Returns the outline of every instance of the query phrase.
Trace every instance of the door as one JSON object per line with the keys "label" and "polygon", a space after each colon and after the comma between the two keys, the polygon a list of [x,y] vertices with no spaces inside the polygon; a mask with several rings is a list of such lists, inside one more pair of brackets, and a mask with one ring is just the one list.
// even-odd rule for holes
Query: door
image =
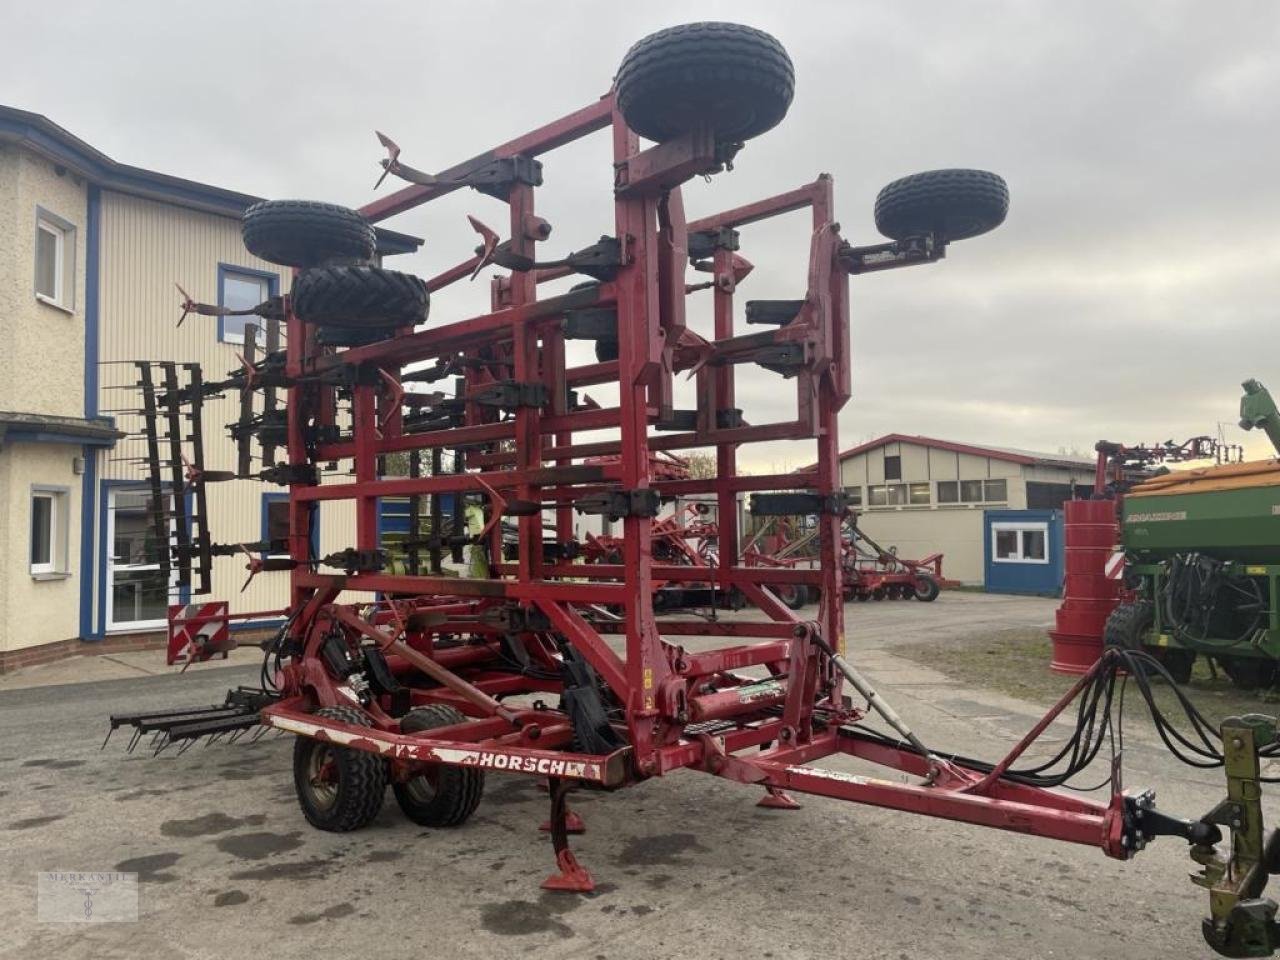
{"label": "door", "polygon": [[[163,628],[167,625],[167,607],[170,601],[171,578],[166,578],[160,566],[161,553],[168,550],[168,542],[158,542],[152,523],[150,491],[146,488],[116,487],[108,489],[106,591],[106,630],[114,632]],[[165,510],[170,511],[169,498],[165,498]]]}

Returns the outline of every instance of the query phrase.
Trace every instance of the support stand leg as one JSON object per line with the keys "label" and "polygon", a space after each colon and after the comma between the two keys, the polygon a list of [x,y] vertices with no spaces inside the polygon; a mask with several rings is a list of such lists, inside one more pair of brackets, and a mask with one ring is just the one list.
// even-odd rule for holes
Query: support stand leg
{"label": "support stand leg", "polygon": [[578,863],[568,846],[568,821],[567,794],[570,786],[559,778],[550,778],[548,782],[551,799],[551,815],[549,824],[558,870],[542,883],[542,889],[557,891],[587,893],[594,891],[595,883],[590,873]]}
{"label": "support stand leg", "polygon": [[775,787],[766,787],[766,794],[757,803],[758,807],[773,809],[793,810],[800,809],[802,805],[787,793]]}

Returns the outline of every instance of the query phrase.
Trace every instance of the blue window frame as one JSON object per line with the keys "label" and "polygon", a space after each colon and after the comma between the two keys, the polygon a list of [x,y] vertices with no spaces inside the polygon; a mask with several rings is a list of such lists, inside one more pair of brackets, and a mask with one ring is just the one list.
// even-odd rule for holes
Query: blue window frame
{"label": "blue window frame", "polygon": [[[253,307],[278,294],[279,276],[275,273],[227,264],[218,263],[218,305],[235,309],[245,309]],[[237,344],[243,344],[245,325],[254,320],[254,316],[218,316],[218,342]]]}
{"label": "blue window frame", "polygon": [[[260,540],[269,543],[274,540],[286,540],[289,532],[289,521],[288,514],[289,494],[281,493],[262,493]],[[311,534],[311,557],[319,557],[319,508],[314,513],[316,519]],[[266,555],[274,557],[287,557],[288,549],[280,551],[276,550],[269,550]]]}

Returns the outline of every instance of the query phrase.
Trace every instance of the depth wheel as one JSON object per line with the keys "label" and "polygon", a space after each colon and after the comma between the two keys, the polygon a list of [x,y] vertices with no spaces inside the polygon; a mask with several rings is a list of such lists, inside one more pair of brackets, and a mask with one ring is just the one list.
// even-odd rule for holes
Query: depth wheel
{"label": "depth wheel", "polygon": [[[300,806],[308,823],[319,829],[332,832],[347,832],[366,826],[380,811],[385,794],[386,768],[382,758],[372,753],[341,746],[309,737],[298,736],[295,742],[293,762],[295,788]],[[316,711],[316,716],[358,726],[368,726],[368,717],[353,707],[326,707]]]}
{"label": "depth wheel", "polygon": [[291,298],[294,313],[302,321],[328,327],[380,327],[391,328],[425,323],[429,308],[429,295],[424,282],[416,276],[369,266],[328,266],[305,270],[294,281]]}
{"label": "depth wheel", "polygon": [[[433,764],[417,776],[402,783],[393,783],[392,789],[400,808],[411,821],[429,827],[456,827],[469,819],[479,805],[484,789],[484,774],[483,770],[454,766]],[[465,722],[466,718],[459,710],[446,705],[435,704],[413,708],[401,719],[401,733],[410,734]]]}
{"label": "depth wheel", "polygon": [[373,226],[357,212],[345,207],[313,201],[281,200],[260,202],[249,207],[242,216],[241,226],[243,242],[250,253],[272,263],[299,268],[308,268],[339,260],[355,262],[372,260],[376,251],[376,234]]}
{"label": "depth wheel", "polygon": [[778,125],[788,110],[794,94],[794,66],[782,45],[767,33],[747,26],[720,22],[702,22],[669,27],[640,40],[624,56],[615,80],[617,105],[628,126],[639,135],[661,143],[708,125],[720,143],[741,143]]}
{"label": "depth wheel", "polygon": [[875,222],[881,233],[894,241],[930,233],[943,242],[962,240],[988,232],[1001,224],[1007,215],[1009,200],[1008,187],[1002,177],[986,171],[963,169],[945,169],[914,174],[892,182],[881,190],[875,202]]}

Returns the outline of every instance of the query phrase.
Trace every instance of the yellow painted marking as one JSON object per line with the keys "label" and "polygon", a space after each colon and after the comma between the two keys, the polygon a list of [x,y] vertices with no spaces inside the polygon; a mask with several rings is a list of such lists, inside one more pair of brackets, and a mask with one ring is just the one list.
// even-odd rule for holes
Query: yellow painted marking
{"label": "yellow painted marking", "polygon": [[1246,566],[1246,574],[1249,575],[1266,576],[1267,571],[1265,566]]}
{"label": "yellow painted marking", "polygon": [[652,668],[645,668],[643,672],[643,685],[644,689],[648,690],[653,688],[653,672]]}
{"label": "yellow painted marking", "polygon": [[1162,633],[1156,636],[1156,645],[1162,647],[1169,647],[1171,643],[1170,635]]}
{"label": "yellow painted marking", "polygon": [[839,655],[844,656],[846,649],[846,640],[844,632],[842,631],[838,634],[836,651]]}

